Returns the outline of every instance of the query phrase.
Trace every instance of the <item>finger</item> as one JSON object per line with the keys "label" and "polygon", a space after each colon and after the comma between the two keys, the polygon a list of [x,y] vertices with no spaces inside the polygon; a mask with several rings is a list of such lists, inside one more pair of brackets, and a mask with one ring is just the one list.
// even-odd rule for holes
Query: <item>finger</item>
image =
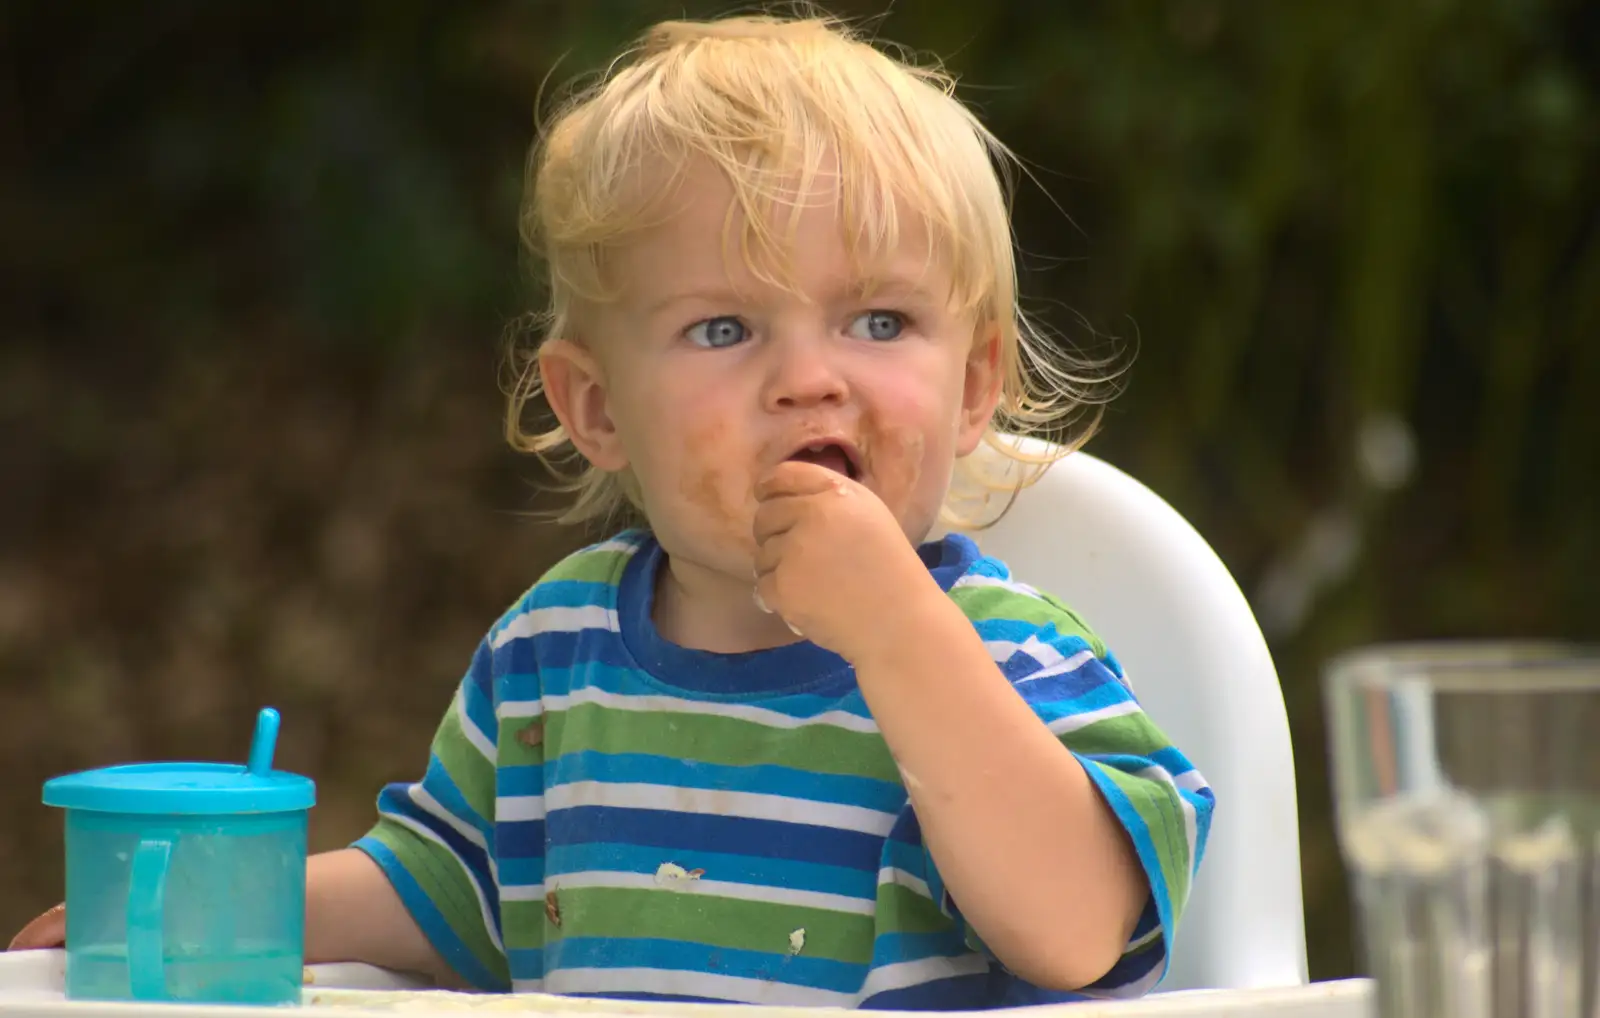
{"label": "finger", "polygon": [[808,513],[808,503],[813,496],[787,495],[758,503],[752,518],[752,534],[758,546],[793,529]]}
{"label": "finger", "polygon": [[12,940],[7,949],[15,951],[52,948],[64,946],[66,926],[66,914],[64,905],[57,905],[27,924]]}
{"label": "finger", "polygon": [[841,486],[851,483],[844,475],[821,465],[802,461],[790,460],[779,464],[761,478],[755,486],[754,493],[758,501],[790,495],[808,495],[838,490]]}
{"label": "finger", "polygon": [[758,544],[754,557],[755,576],[758,587],[758,592],[771,610],[776,610],[775,591],[761,586],[762,581],[769,579],[776,571],[781,563],[789,544],[789,538],[786,532],[775,534]]}

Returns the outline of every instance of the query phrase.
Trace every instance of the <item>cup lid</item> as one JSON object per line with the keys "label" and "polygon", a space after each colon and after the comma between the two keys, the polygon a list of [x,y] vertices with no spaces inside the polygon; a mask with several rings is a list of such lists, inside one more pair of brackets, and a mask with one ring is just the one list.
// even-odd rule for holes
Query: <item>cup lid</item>
{"label": "cup lid", "polygon": [[197,763],[149,763],[117,766],[58,777],[44,784],[43,803],[67,809],[126,814],[160,814],[215,815],[289,812],[309,809],[315,804],[315,784],[305,777],[271,769],[281,719],[275,710],[267,707],[259,712],[247,764]]}
{"label": "cup lid", "polygon": [[283,772],[251,773],[245,765],[214,763],[153,763],[116,766],[58,777],[44,784],[43,803],[67,809],[129,814],[164,814],[211,815],[287,812],[309,809],[315,802],[315,785],[309,778]]}

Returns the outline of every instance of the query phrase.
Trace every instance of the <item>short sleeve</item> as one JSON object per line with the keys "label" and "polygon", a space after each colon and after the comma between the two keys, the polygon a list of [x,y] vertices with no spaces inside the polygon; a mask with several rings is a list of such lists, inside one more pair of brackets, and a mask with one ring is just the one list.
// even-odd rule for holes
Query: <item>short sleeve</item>
{"label": "short sleeve", "polygon": [[434,737],[427,767],[421,781],[388,785],[378,797],[378,824],[355,845],[379,863],[410,913],[439,954],[466,982],[485,991],[511,988],[502,940],[492,846],[495,799],[496,724],[493,696],[493,654],[487,640],[478,649]]}
{"label": "short sleeve", "polygon": [[[1076,615],[1052,598],[1011,583],[990,582],[963,598],[960,590],[953,592],[976,626],[1002,671],[1036,714],[1078,760],[1127,833],[1151,890],[1147,906],[1116,965],[1082,993],[1102,997],[1135,997],[1151,991],[1165,973],[1172,940],[1203,854],[1214,805],[1213,791],[1192,764],[1141,709],[1118,661]],[[951,915],[960,918],[929,859],[939,899]],[[968,929],[968,944],[982,951],[981,941]]]}

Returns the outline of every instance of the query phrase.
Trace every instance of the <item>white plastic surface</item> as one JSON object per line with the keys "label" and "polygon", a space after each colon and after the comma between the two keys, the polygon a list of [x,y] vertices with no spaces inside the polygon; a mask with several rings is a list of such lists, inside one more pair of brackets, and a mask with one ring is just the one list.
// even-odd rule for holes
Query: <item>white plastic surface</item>
{"label": "white plastic surface", "polygon": [[[1131,476],[1088,454],[1076,453],[1053,465],[1036,483],[1021,492],[1008,514],[995,527],[970,534],[985,551],[1006,561],[1017,579],[1055,594],[1079,613],[1123,663],[1140,703],[1210,781],[1219,799],[1201,872],[1179,930],[1172,965],[1161,989],[1273,987],[1303,984],[1307,979],[1294,769],[1288,722],[1275,668],[1251,608],[1227,569],[1201,535],[1165,501]],[[977,454],[978,465],[997,481],[1016,468],[987,447]],[[960,485],[963,513],[983,519],[978,486]],[[1046,452],[1045,444],[1027,441],[1023,448]]]}
{"label": "white plastic surface", "polygon": [[[459,1018],[466,1012],[519,1012],[574,1018],[816,1018],[831,1012],[820,1009],[629,1002],[560,998],[542,995],[472,995],[412,989],[406,980],[362,964],[312,966],[302,1008],[286,1009],[309,1018],[392,1018],[397,1011],[416,1018]],[[1075,1004],[1013,1010],[1004,1014],[1021,1018],[1316,1018],[1372,1018],[1370,985],[1358,980],[1288,988],[1163,994],[1142,1001]],[[230,1018],[283,1016],[285,1008],[224,1007],[200,1005],[106,1004],[63,1000],[64,959],[61,951],[0,952],[0,1014],[8,1018]],[[989,1013],[955,1012],[952,1018],[976,1018]]]}

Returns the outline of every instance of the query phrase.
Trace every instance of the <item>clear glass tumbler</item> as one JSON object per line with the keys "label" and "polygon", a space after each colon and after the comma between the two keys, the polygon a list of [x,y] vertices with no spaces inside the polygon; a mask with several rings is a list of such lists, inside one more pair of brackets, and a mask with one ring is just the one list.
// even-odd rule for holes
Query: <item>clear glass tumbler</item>
{"label": "clear glass tumbler", "polygon": [[1600,655],[1591,649],[1540,643],[1445,643],[1366,647],[1330,661],[1325,680],[1339,843],[1354,886],[1362,960],[1376,985],[1381,1018],[1600,1018]]}

